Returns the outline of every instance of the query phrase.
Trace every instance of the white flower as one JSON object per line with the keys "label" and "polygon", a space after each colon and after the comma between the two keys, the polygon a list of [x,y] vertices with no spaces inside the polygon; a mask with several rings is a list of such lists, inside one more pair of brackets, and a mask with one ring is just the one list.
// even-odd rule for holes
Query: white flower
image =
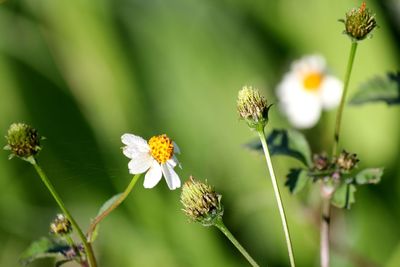
{"label": "white flower", "polygon": [[175,153],[179,154],[180,151],[177,145],[165,134],[151,137],[148,142],[141,137],[130,134],[123,134],[121,138],[122,143],[126,145],[123,149],[123,154],[132,160],[128,163],[129,172],[132,174],[137,174],[147,172],[144,179],[144,188],[153,188],[161,179],[163,175],[170,190],[173,190],[181,186],[181,182],[179,177],[174,170],[174,167],[180,164],[174,154]]}
{"label": "white flower", "polygon": [[317,55],[306,56],[292,63],[290,71],[286,74],[281,82],[277,87],[277,95],[279,99],[281,109],[285,114],[292,125],[297,128],[309,128],[314,126],[318,121],[320,117],[322,109],[326,110],[334,108],[340,103],[343,87],[342,82],[333,76],[328,74],[327,72],[325,59],[321,56]]}

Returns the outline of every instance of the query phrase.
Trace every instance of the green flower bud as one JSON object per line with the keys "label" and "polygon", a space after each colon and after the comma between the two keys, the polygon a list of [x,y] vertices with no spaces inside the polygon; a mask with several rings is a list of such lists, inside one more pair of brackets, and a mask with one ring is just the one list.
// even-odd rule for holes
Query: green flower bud
{"label": "green flower bud", "polygon": [[355,168],[357,164],[359,161],[356,154],[351,154],[344,150],[343,150],[339,156],[336,161],[337,165],[343,173],[344,172],[348,172]]}
{"label": "green flower bud", "polygon": [[251,87],[244,86],[238,93],[237,108],[240,118],[244,119],[248,124],[250,128],[255,129],[263,129],[266,125],[268,121],[268,113],[270,106],[268,106],[265,98],[260,94],[258,90]]}
{"label": "green flower bud", "polygon": [[71,223],[63,214],[57,214],[56,218],[54,220],[50,225],[50,232],[56,235],[58,235],[63,236],[71,233],[72,232],[72,228]]}
{"label": "green flower bud", "polygon": [[366,5],[364,1],[359,9],[355,8],[348,12],[346,16],[345,20],[339,20],[345,24],[345,29],[344,33],[348,35],[353,41],[359,41],[364,39],[369,36],[372,31],[377,25],[375,18],[375,14],[372,14]]}
{"label": "green flower bud", "polygon": [[221,219],[223,215],[223,207],[221,203],[221,195],[217,194],[210,185],[197,181],[191,176],[188,181],[185,182],[182,188],[181,198],[181,202],[184,207],[183,212],[193,221],[199,222],[206,226],[211,226],[215,224],[215,222]]}
{"label": "green flower bud", "polygon": [[6,150],[10,150],[11,152],[10,158],[16,156],[28,160],[38,153],[41,149],[40,144],[40,137],[37,130],[26,124],[22,123],[14,123],[9,127],[8,133],[6,137],[8,144],[3,148]]}

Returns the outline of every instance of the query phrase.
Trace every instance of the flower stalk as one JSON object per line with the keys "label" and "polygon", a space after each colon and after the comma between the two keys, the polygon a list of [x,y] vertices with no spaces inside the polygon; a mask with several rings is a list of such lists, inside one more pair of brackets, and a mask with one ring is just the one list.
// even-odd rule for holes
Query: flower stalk
{"label": "flower stalk", "polygon": [[198,181],[191,176],[184,184],[181,193],[181,202],[183,206],[183,211],[190,220],[190,221],[197,222],[207,227],[214,226],[218,228],[231,242],[241,253],[253,267],[260,267],[256,262],[236,239],[224,224],[222,218],[224,211],[223,206],[221,202],[222,196],[215,192],[211,186],[206,183]]}
{"label": "flower stalk", "polygon": [[33,165],[38,174],[42,181],[45,185],[62,211],[71,223],[72,227],[76,230],[81,241],[84,247],[88,263],[89,263],[89,267],[97,267],[97,263],[94,254],[91,244],[87,242],[86,238],[83,232],[71,214],[68,210],[52,184],[43,170],[39,165],[37,159],[35,159],[35,163]]}
{"label": "flower stalk", "polygon": [[337,114],[335,127],[334,138],[333,150],[332,151],[332,156],[336,156],[338,152],[338,147],[340,131],[342,118],[344,107],[346,97],[352,69],[356,52],[358,43],[353,41],[351,45],[351,48],[347,66],[347,68],[344,81],[344,88],[339,107]]}
{"label": "flower stalk", "polygon": [[236,239],[225,225],[223,222],[222,218],[220,218],[215,222],[214,226],[218,228],[231,242],[241,253],[246,259],[250,264],[251,266],[255,267],[259,267],[259,265],[257,263],[249,254],[244,248]]}
{"label": "flower stalk", "polygon": [[123,202],[133,189],[141,175],[142,174],[137,174],[135,175],[134,175],[124,192],[120,194],[120,195],[116,201],[100,214],[97,216],[95,218],[91,223],[88,230],[87,235],[87,240],[92,240],[92,236],[94,231],[95,231],[97,225],[115,209]]}
{"label": "flower stalk", "polygon": [[288,253],[290,261],[290,266],[295,267],[295,261],[289,229],[288,224],[286,218],[284,207],[282,202],[278,185],[276,179],[268,147],[265,136],[264,129],[262,128],[257,131],[262,145],[265,156],[273,187],[274,193],[276,199],[281,220],[285,236]]}

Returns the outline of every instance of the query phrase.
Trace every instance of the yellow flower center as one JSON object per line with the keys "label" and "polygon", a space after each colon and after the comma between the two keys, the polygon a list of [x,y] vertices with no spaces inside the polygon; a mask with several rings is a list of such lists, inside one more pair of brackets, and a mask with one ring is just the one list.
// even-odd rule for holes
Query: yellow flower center
{"label": "yellow flower center", "polygon": [[161,164],[161,163],[165,163],[167,161],[172,158],[174,152],[174,148],[172,140],[165,134],[162,135],[154,136],[148,141],[148,142],[150,149],[150,153],[153,158],[158,162]]}
{"label": "yellow flower center", "polygon": [[322,82],[323,78],[323,74],[322,74],[318,72],[310,72],[304,76],[303,83],[305,89],[309,91],[318,91]]}

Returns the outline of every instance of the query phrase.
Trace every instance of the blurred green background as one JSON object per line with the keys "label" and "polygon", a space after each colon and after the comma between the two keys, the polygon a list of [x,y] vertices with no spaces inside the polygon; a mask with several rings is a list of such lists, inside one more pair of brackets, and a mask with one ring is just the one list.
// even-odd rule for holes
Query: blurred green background
{"label": "blurred green background", "polygon": [[[350,46],[349,38],[342,34],[343,25],[337,21],[351,8],[360,5],[360,1],[281,0],[277,1],[211,0],[196,1],[192,0],[9,0],[0,5],[0,128],[3,136],[12,122],[22,121],[35,126],[46,139],[39,160],[71,211],[85,230],[103,202],[116,193],[122,191],[131,179],[127,167],[128,159],[121,154],[120,135],[128,131],[146,138],[165,132],[176,141],[181,149],[182,170],[177,170],[183,181],[191,175],[208,180],[223,196],[226,225],[262,266],[288,266],[288,259],[279,217],[264,160],[259,154],[245,149],[243,145],[256,137],[237,117],[235,104],[238,90],[245,84],[259,87],[271,102],[276,102],[274,89],[292,61],[306,54],[319,53],[325,56],[332,72],[339,77],[343,77]],[[357,193],[357,202],[351,211],[334,210],[332,267],[369,266],[400,267],[400,167],[399,108],[375,104],[345,109],[341,146],[359,155],[361,166],[385,166],[385,174],[381,185],[361,188]],[[103,222],[94,248],[101,267],[129,266],[247,266],[246,262],[231,244],[216,230],[189,223],[181,211],[179,200],[180,190],[169,191],[163,180],[156,188],[147,190],[139,183],[124,204]],[[18,257],[31,241],[48,234],[49,223],[59,210],[31,166],[20,160],[7,161],[8,153],[4,150],[0,155],[0,266],[18,266]],[[375,31],[374,38],[361,43],[357,54],[350,87],[350,96],[362,81],[375,75],[399,69],[400,5],[398,0],[368,1],[368,6],[376,12],[379,29]],[[318,188],[294,197],[283,187],[285,174],[298,162],[277,156],[274,160],[291,229],[298,266],[319,266]],[[335,115],[333,111],[325,114],[319,126],[305,132],[315,152],[330,149]],[[290,127],[276,106],[272,109],[269,129]],[[51,261],[41,260],[31,266],[53,266]]]}

